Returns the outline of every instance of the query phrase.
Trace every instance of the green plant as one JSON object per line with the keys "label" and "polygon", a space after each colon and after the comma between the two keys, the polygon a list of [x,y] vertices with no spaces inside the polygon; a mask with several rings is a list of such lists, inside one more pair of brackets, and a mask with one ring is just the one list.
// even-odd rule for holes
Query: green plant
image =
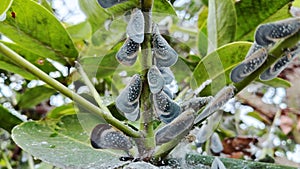
{"label": "green plant", "polygon": [[[127,159],[136,158],[159,165],[167,161],[171,166],[172,160],[163,161],[167,156],[184,138],[194,126],[202,126],[201,122],[221,107],[231,98],[252,82],[257,81],[257,77],[275,63],[277,59],[286,54],[282,49],[292,49],[298,42],[299,28],[266,50],[262,49],[264,60],[254,71],[243,76],[243,80],[234,80],[229,74],[235,66],[244,64],[243,60],[252,44],[241,40],[252,40],[256,27],[264,21],[269,22],[290,17],[288,14],[282,15],[283,11],[288,12],[289,0],[279,1],[264,14],[261,6],[250,5],[251,0],[235,3],[231,0],[210,0],[207,8],[205,1],[201,3],[202,11],[199,15],[199,27],[198,44],[199,56],[188,55],[192,51],[170,37],[161,35],[157,23],[164,12],[168,15],[176,14],[172,4],[166,0],[159,0],[97,1],[80,1],[81,7],[87,16],[88,21],[66,28],[57,20],[47,1],[36,2],[29,0],[6,0],[1,6],[0,14],[6,14],[6,19],[0,23],[0,33],[14,42],[0,41],[1,69],[20,75],[29,81],[37,78],[47,83],[43,87],[26,90],[24,94],[20,91],[20,96],[14,108],[21,110],[29,109],[52,95],[57,91],[75,102],[55,108],[48,112],[42,120],[21,123],[4,108],[0,115],[13,120],[0,126],[9,131],[16,126],[12,131],[12,137],[18,146],[41,160],[63,168],[103,168],[127,166]],[[53,63],[58,62],[69,70],[76,68],[75,72],[53,79],[48,74],[57,70]],[[205,143],[219,126],[220,118],[218,113],[207,121],[209,133],[205,134]],[[165,86],[179,77],[183,81],[176,98]],[[67,87],[74,81],[88,87],[88,94],[82,94]],[[106,21],[111,21],[111,29],[116,29],[115,36],[122,40],[118,42],[102,29]],[[126,87],[118,79],[118,73],[124,70],[132,78]],[[280,78],[263,83],[286,87],[290,84]],[[127,25],[117,18],[129,11],[132,13]],[[193,74],[187,77],[181,76],[183,64]],[[179,165],[199,166],[187,154],[187,162]],[[245,18],[255,17],[257,14],[261,17],[248,23],[244,23]],[[105,94],[106,92],[117,93],[111,102]],[[193,34],[188,29],[170,28]],[[106,53],[99,57],[91,57],[96,53]],[[236,166],[244,165],[243,161],[234,162]],[[252,163],[248,165],[266,166],[266,164]],[[226,167],[231,162],[222,159]],[[257,12],[250,11],[240,12],[249,8]],[[220,141],[215,132],[215,140]],[[218,132],[228,137],[225,132]],[[176,62],[186,63],[176,65]],[[294,19],[292,23],[299,23]],[[173,70],[168,68],[174,65]],[[210,165],[213,160],[208,160]],[[271,3],[266,0],[263,3]],[[103,8],[99,7],[99,1]],[[119,62],[125,66],[119,66]],[[279,166],[269,165],[275,168]]]}

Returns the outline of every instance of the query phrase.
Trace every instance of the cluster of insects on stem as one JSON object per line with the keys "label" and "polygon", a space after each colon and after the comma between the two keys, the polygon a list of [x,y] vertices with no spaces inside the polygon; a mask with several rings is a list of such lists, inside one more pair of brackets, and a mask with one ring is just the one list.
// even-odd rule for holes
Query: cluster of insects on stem
{"label": "cluster of insects on stem", "polygon": [[[222,89],[213,97],[197,97],[199,91],[189,93],[181,103],[174,101],[175,94],[167,86],[176,78],[170,68],[178,61],[178,54],[168,43],[160,33],[158,25],[151,21],[151,50],[151,65],[147,70],[145,75],[138,73],[132,76],[130,81],[117,97],[115,101],[115,105],[118,111],[129,121],[137,121],[141,119],[141,96],[145,93],[149,94],[149,102],[154,119],[160,122],[153,135],[155,145],[158,146],[165,144],[177,139],[181,139],[190,132],[192,128],[205,120],[211,115],[221,109],[227,101],[234,97],[236,90],[233,83],[238,83],[254,72],[264,64],[269,56],[272,56],[269,51],[281,40],[286,39],[294,35],[299,33],[300,25],[300,18],[294,18],[261,25],[257,28],[255,35],[255,40],[248,52],[244,61],[242,62],[231,71],[230,77],[233,84],[226,86]],[[131,11],[131,16],[126,29],[127,38],[122,46],[116,54],[116,58],[120,64],[128,66],[134,65],[137,60],[141,44],[145,41],[145,25],[144,14],[141,9],[136,8]],[[134,146],[133,140],[117,129],[109,124],[99,124],[93,130],[91,136],[91,143],[94,148],[107,149],[117,149],[126,151],[130,158],[133,156],[130,151]],[[296,46],[284,50],[282,56],[259,76],[261,80],[269,80],[275,77],[300,53],[299,44],[294,45]],[[125,0],[117,0],[113,1],[99,0],[100,5],[105,8],[110,7],[118,3],[122,3]],[[220,146],[212,145],[216,147],[214,150],[218,153],[222,151],[220,139],[214,132],[209,136]],[[199,136],[201,138],[206,129],[207,123],[200,128]],[[148,86],[149,92],[144,92],[143,85],[145,81]],[[141,131],[141,137],[145,137],[146,134]],[[137,140],[134,144],[141,144]],[[141,157],[144,155],[140,154],[137,156]]]}

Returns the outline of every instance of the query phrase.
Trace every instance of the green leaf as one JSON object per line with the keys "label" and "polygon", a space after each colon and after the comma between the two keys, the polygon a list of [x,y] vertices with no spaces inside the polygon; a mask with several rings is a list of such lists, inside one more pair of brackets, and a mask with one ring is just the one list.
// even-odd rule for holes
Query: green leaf
{"label": "green leaf", "polygon": [[279,78],[274,78],[274,79],[267,81],[262,81],[258,79],[256,81],[264,84],[269,86],[276,87],[288,88],[291,87],[291,83],[289,81]]}
{"label": "green leaf", "polygon": [[153,12],[159,14],[157,15],[162,14],[166,14],[170,15],[177,16],[176,12],[171,3],[167,0],[154,0],[153,8]]}
{"label": "green leaf", "polygon": [[239,63],[244,60],[247,52],[251,45],[251,43],[247,42],[235,42],[223,46],[215,51],[204,57],[199,63],[195,69],[193,73],[194,80],[195,84],[191,84],[193,88],[197,88],[204,82],[209,79],[213,80],[212,81],[211,85],[207,86],[201,93],[201,95],[214,95],[227,84],[231,83],[229,76],[231,69]]}
{"label": "green leaf", "polygon": [[207,25],[208,38],[211,43],[212,44],[209,43],[208,49],[208,53],[212,52],[213,51],[219,47],[225,44],[233,41],[235,36],[236,30],[236,23],[237,18],[233,1],[231,0],[210,0],[209,3],[208,10],[209,10],[208,14]]}
{"label": "green leaf", "polygon": [[86,57],[82,59],[81,60],[80,62],[87,74],[87,75],[92,76],[90,75],[95,76],[98,78],[103,78],[113,74],[116,70],[119,64],[120,63],[116,60],[115,56],[118,51],[119,47],[123,44],[119,43],[116,47],[109,51],[105,56],[97,57]]}
{"label": "green leaf", "polygon": [[85,14],[87,17],[87,21],[89,22],[91,26],[93,31],[92,31],[93,33],[97,31],[99,28],[104,26],[104,22],[105,22],[108,17],[109,19],[109,14],[102,8],[100,6],[97,1],[98,0],[79,0],[79,4],[81,9]]}
{"label": "green leaf", "polygon": [[0,119],[1,123],[0,124],[0,128],[2,128],[9,132],[11,131],[13,127],[23,122],[22,121],[22,120],[14,115],[1,105],[0,106]]}
{"label": "green leaf", "polygon": [[70,26],[71,27],[67,27],[67,31],[68,31],[70,35],[73,40],[74,41],[76,42],[88,39],[90,38],[92,34],[92,30],[91,26],[89,22],[85,21],[86,22],[82,22],[78,24]]}
{"label": "green leaf", "polygon": [[71,103],[69,104],[60,106],[53,109],[49,112],[47,114],[47,118],[56,119],[58,119],[62,117],[67,115],[71,115],[76,114],[75,108],[73,103]]}
{"label": "green leaf", "polygon": [[121,151],[103,150],[98,149],[98,150],[92,148],[89,142],[89,137],[86,131],[83,130],[78,120],[76,115],[62,117],[61,121],[54,125],[46,121],[35,122],[35,121],[24,123],[14,128],[12,132],[12,137],[16,144],[36,158],[54,165],[61,168],[113,168],[118,167],[126,163],[118,160],[120,156],[127,155]]}
{"label": "green leaf", "polygon": [[6,18],[2,15],[5,15],[6,12],[10,7],[13,1],[14,0],[1,0],[0,9],[0,20],[1,22],[1,18],[2,16],[4,20]]}
{"label": "green leaf", "polygon": [[[33,53],[42,55],[47,58],[55,60],[64,64],[68,62],[71,64],[74,59],[79,55],[70,37],[65,29],[61,23],[46,9],[40,5],[33,1],[25,0],[14,0],[13,4],[7,13],[7,19],[3,22],[0,23],[0,32],[9,38],[13,41],[27,50]],[[14,12],[14,17],[9,13]]]}
{"label": "green leaf", "polygon": [[56,92],[54,89],[43,86],[38,86],[27,90],[22,96],[21,94],[19,101],[17,105],[21,108],[30,108],[47,99]]}
{"label": "green leaf", "polygon": [[3,61],[0,61],[0,69],[5,70],[9,72],[10,72],[21,75],[24,78],[28,80],[32,80],[37,78],[36,77],[30,73],[23,69],[11,63]]}
{"label": "green leaf", "polygon": [[[36,66],[40,69],[47,73],[53,72],[58,70],[43,56],[43,54],[37,54],[33,53],[30,51],[17,44],[13,43],[9,43],[1,41],[0,42],[3,43],[11,49],[17,53],[22,56],[28,61],[35,65]],[[11,63],[11,62],[5,55],[3,59],[9,63]],[[28,72],[23,70],[25,74],[26,73]],[[17,66],[17,63],[13,63],[11,64],[16,64]],[[29,76],[33,76],[33,77],[35,76],[31,75]],[[25,78],[24,75],[23,77]],[[28,79],[27,77],[26,79]]]}
{"label": "green leaf", "polygon": [[[227,158],[220,158],[221,162],[222,161],[226,168],[231,169],[242,169],[240,168],[247,169],[297,169],[294,167],[284,166],[270,163],[266,163],[249,161],[237,159]],[[212,166],[211,165],[215,157],[211,156],[206,156],[195,154],[187,154],[186,157],[186,162],[190,167],[195,166],[200,164],[208,166]]]}
{"label": "green leaf", "polygon": [[107,9],[107,12],[111,14],[110,15],[114,18],[116,18],[116,17],[124,15],[126,12],[132,9],[140,6],[139,0],[128,0],[128,1],[115,5],[110,8]]}
{"label": "green leaf", "polygon": [[292,16],[289,13],[290,0],[282,0],[278,1],[270,0],[261,0],[257,1],[253,0],[243,0],[235,3],[237,18],[237,23],[236,40],[253,40],[254,34],[256,27],[260,24],[269,22],[279,20],[290,17]]}

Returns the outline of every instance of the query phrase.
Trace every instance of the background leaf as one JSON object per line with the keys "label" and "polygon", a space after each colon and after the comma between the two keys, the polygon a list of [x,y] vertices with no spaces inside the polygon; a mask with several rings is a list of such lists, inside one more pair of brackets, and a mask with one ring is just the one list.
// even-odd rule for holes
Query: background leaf
{"label": "background leaf", "polygon": [[212,81],[211,85],[207,86],[201,93],[201,95],[209,95],[213,94],[213,95],[223,87],[231,82],[229,76],[231,69],[244,59],[247,52],[251,45],[251,43],[247,42],[235,42],[226,45],[218,49],[214,52],[204,57],[199,63],[193,72],[193,76],[196,84],[192,84],[193,88],[200,86],[204,82],[209,79],[213,80]]}
{"label": "background leaf", "polygon": [[10,7],[13,1],[14,0],[1,0],[0,9],[0,20],[1,18],[1,14],[2,16],[5,12],[6,14],[6,12]]}
{"label": "background leaf", "polygon": [[0,106],[0,128],[2,128],[9,132],[11,131],[13,127],[23,122],[22,121],[22,120],[17,117],[14,115],[1,105]]}
{"label": "background leaf", "polygon": [[289,13],[289,6],[291,2],[290,0],[282,0],[278,1],[270,0],[258,0],[260,1],[252,0],[243,0],[235,3],[236,12],[237,16],[237,23],[236,40],[253,40],[254,34],[256,27],[260,24],[291,17]]}
{"label": "background leaf", "polygon": [[236,30],[236,15],[234,5],[232,0],[211,0],[209,1],[208,12],[207,25],[208,39],[210,42],[208,46],[208,53],[212,52],[213,51],[217,48],[225,44],[233,41],[234,39],[235,34]]}
{"label": "background leaf", "polygon": [[176,12],[171,3],[167,0],[154,0],[153,8],[153,12],[158,13],[170,14],[169,15],[177,16]]}
{"label": "background leaf", "polygon": [[12,133],[12,137],[15,142],[23,149],[34,156],[36,158],[55,165],[62,168],[83,168],[81,169],[96,168],[100,169],[103,168],[112,168],[120,166],[125,163],[118,160],[119,156],[126,155],[121,151],[97,150],[92,148],[89,142],[89,137],[85,131],[82,128],[78,120],[76,115],[64,116],[61,121],[55,124],[52,124],[46,121],[34,122],[27,122],[20,125],[13,129]]}
{"label": "background leaf", "polygon": [[[248,169],[252,169],[256,168],[263,169],[295,169],[297,168],[293,167],[279,165],[268,163],[257,162],[242,160],[238,159],[224,158],[220,158],[220,159],[224,164],[226,168],[235,169],[239,169],[243,168]],[[187,164],[190,164],[191,166],[195,166],[198,164],[206,165],[207,166],[211,166],[212,163],[215,157],[211,156],[205,156],[193,154],[187,154],[186,157]]]}
{"label": "background leaf", "polygon": [[[25,0],[14,0],[14,1],[10,9],[7,13],[7,19],[3,22],[0,23],[0,32],[22,47],[34,53],[43,55],[43,56],[60,62],[64,64],[68,62],[70,63],[79,55],[70,37],[65,29],[59,21],[46,9],[40,5],[33,1]],[[14,12],[14,16],[10,13]]]}
{"label": "background leaf", "polygon": [[54,89],[43,86],[38,86],[27,90],[23,95],[21,95],[19,100],[18,105],[20,108],[30,108],[47,99],[51,96],[56,92]]}

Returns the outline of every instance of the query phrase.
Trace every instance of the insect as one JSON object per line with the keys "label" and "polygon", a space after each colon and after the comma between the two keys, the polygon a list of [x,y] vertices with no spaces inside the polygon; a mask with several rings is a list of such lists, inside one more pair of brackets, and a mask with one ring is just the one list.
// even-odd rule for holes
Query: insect
{"label": "insect", "polygon": [[175,77],[173,73],[169,67],[163,67],[159,68],[159,69],[164,79],[166,84],[170,84],[175,78]]}
{"label": "insect", "polygon": [[192,109],[188,109],[177,117],[170,123],[161,128],[156,132],[155,136],[156,144],[159,145],[170,141],[174,139],[178,136],[182,134],[188,134],[184,132],[188,131],[191,127],[192,127],[194,119],[194,112]]}
{"label": "insect", "polygon": [[212,169],[226,169],[226,168],[222,161],[217,157],[215,157],[212,163],[211,168]]}
{"label": "insect", "polygon": [[160,34],[158,30],[157,25],[155,25],[153,29],[152,43],[153,47],[153,55],[155,64],[158,68],[163,67],[169,67],[173,65],[177,62],[178,56],[178,55],[176,52]]}
{"label": "insect", "polygon": [[215,132],[214,132],[211,137],[211,144],[210,149],[211,149],[213,153],[220,153],[224,148],[220,139],[219,135]]}
{"label": "insect", "polygon": [[139,48],[140,45],[132,40],[131,38],[127,38],[123,45],[119,50],[116,55],[116,59],[122,64],[124,65],[131,66],[136,62],[137,58],[137,56]]}
{"label": "insect", "polygon": [[155,112],[161,121],[165,123],[169,123],[175,119],[181,112],[181,107],[175,102],[163,91],[160,92],[156,94],[152,94],[152,101]]}
{"label": "insect", "polygon": [[137,43],[142,43],[144,40],[144,18],[143,14],[140,9],[135,9],[132,14],[130,19],[128,23],[126,31],[130,39]]}
{"label": "insect", "polygon": [[126,0],[98,0],[98,3],[104,8],[108,8],[120,3],[128,1]]}
{"label": "insect", "polygon": [[108,124],[98,124],[93,130],[90,137],[91,146],[97,149],[114,149],[125,150],[128,154],[129,149],[133,148],[132,147],[132,145],[130,141],[127,136],[126,136],[121,132],[117,130]]}
{"label": "insect", "polygon": [[151,93],[155,94],[160,92],[164,88],[165,82],[164,78],[160,72],[160,70],[154,65],[148,70],[147,77],[149,86]]}
{"label": "insect", "polygon": [[139,100],[141,93],[142,87],[142,83],[140,75],[136,74],[132,77],[132,78],[128,85],[125,88],[116,99],[116,106],[119,111],[124,114],[127,119],[133,121],[137,120],[139,117]]}
{"label": "insect", "polygon": [[300,52],[299,44],[295,47],[296,48],[291,50],[293,51],[288,51],[284,53],[284,55],[280,58],[269,68],[260,75],[260,79],[263,80],[270,80],[274,78],[279,75],[281,71],[286,68],[291,61],[297,56],[299,56]]}
{"label": "insect", "polygon": [[[255,38],[254,44],[252,46],[249,50],[244,61],[232,70],[230,76],[231,80],[235,83],[242,81],[243,79],[251,74],[259,68],[266,60],[268,56],[268,51],[280,40],[288,38],[294,35],[299,32],[300,28],[300,18],[290,18],[285,20],[264,24],[260,25],[256,30],[254,38]],[[278,60],[274,65],[261,75],[261,79],[269,80],[273,78],[279,74],[281,70],[281,68],[284,69],[281,65],[285,65],[287,64],[282,62],[288,62],[292,56],[291,57],[287,56],[283,56],[283,58]]]}
{"label": "insect", "polygon": [[204,120],[205,118],[209,116],[213,113],[219,109],[230,99],[234,97],[234,93],[235,87],[232,85],[228,85],[230,86],[226,86],[218,92],[215,96],[209,103],[205,108],[196,118],[194,122],[195,124],[199,122]]}

